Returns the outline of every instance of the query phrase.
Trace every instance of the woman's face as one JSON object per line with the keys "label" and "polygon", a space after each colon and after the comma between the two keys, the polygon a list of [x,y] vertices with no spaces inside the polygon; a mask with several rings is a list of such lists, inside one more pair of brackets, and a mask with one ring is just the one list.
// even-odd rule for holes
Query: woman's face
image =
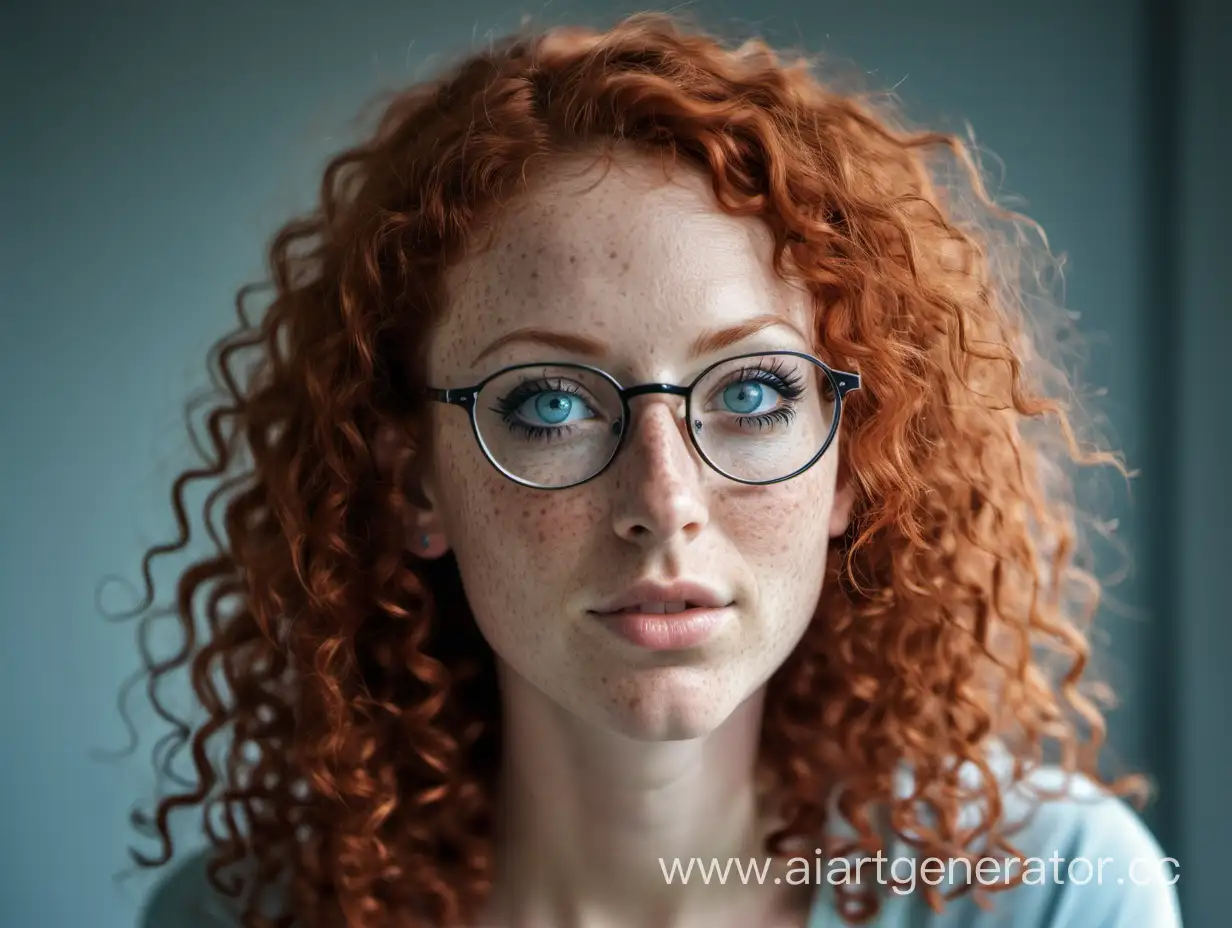
{"label": "woman's face", "polygon": [[[846,529],[850,493],[836,489],[837,442],[812,468],[792,480],[765,486],[745,486],[716,473],[697,456],[685,429],[683,399],[660,393],[633,397],[625,447],[604,475],[571,489],[548,491],[521,486],[500,474],[484,457],[462,408],[433,403],[434,450],[424,485],[431,506],[419,523],[453,549],[476,621],[504,668],[580,719],[643,740],[690,738],[711,732],[763,684],[788,656],[814,615],[830,539]],[[725,357],[775,348],[810,352],[808,294],[779,280],[771,268],[770,236],[756,220],[732,218],[717,210],[705,178],[680,170],[670,183],[656,163],[621,157],[611,167],[554,173],[499,218],[491,244],[452,269],[446,281],[450,305],[429,349],[428,383],[441,387],[464,387],[509,364],[572,361],[608,370],[624,386],[649,382],[687,384],[704,368]],[[725,603],[701,637],[669,644],[636,635],[662,626],[615,619],[595,613],[641,581],[690,581],[710,587]],[[783,319],[733,343],[694,354],[699,337],[767,315]],[[552,345],[526,338],[492,344],[527,328],[550,333],[565,341]],[[521,411],[549,411],[531,401]]]}

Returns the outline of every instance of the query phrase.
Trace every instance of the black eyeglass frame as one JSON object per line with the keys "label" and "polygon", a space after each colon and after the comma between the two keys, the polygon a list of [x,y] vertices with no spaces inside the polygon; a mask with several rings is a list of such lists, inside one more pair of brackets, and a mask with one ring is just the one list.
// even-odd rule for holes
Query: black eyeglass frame
{"label": "black eyeglass frame", "polygon": [[[498,472],[515,483],[529,488],[550,491],[569,489],[583,485],[605,473],[625,446],[632,420],[631,399],[638,396],[657,393],[684,397],[688,434],[692,445],[704,462],[723,477],[745,485],[764,486],[784,482],[798,476],[816,464],[832,444],[840,426],[844,396],[861,388],[861,374],[834,369],[811,354],[792,350],[770,350],[727,357],[708,366],[686,386],[664,383],[648,383],[625,387],[612,375],[598,367],[577,362],[545,361],[514,365],[500,369],[472,386],[453,388],[426,387],[424,393],[429,400],[462,407],[468,411],[472,432],[485,457]],[[763,481],[743,480],[724,471],[707,456],[696,436],[692,416],[693,390],[707,375],[720,366],[748,358],[764,358],[773,356],[790,356],[803,359],[820,367],[831,384],[835,398],[835,413],[828,435],[818,451],[807,463],[785,476]],[[496,461],[483,439],[477,421],[477,397],[492,380],[518,370],[540,369],[545,367],[566,367],[585,371],[603,378],[614,387],[622,403],[621,431],[618,441],[608,459],[591,475],[573,483],[560,486],[546,486],[523,479],[509,472]]]}

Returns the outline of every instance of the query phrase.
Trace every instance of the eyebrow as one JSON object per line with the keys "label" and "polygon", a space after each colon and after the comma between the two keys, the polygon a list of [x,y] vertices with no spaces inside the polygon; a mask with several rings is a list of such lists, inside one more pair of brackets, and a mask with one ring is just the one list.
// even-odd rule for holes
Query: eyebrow
{"label": "eyebrow", "polygon": [[[604,342],[587,336],[528,327],[510,332],[498,338],[479,353],[471,364],[477,364],[501,348],[513,343],[530,343],[539,344],[576,354],[597,358],[606,354],[610,349]],[[809,340],[799,328],[785,316],[767,313],[749,319],[728,327],[703,333],[694,340],[690,348],[690,360],[724,349],[741,341],[766,328],[777,325],[789,328],[807,344]]]}

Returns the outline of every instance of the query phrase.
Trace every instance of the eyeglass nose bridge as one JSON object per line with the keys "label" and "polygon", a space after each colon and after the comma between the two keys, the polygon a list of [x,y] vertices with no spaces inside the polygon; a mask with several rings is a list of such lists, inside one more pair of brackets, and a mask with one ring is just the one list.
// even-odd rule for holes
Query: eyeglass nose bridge
{"label": "eyeglass nose bridge", "polygon": [[[612,456],[609,460],[609,465],[622,450],[625,444],[625,439],[631,427],[632,408],[629,401],[639,396],[657,394],[663,394],[684,398],[686,406],[686,414],[689,409],[692,387],[666,383],[647,383],[625,388],[623,386],[619,391],[624,409],[624,418],[622,427],[620,431],[620,443],[613,451]],[[692,424],[690,424],[690,436],[692,436]]]}
{"label": "eyeglass nose bridge", "polygon": [[621,393],[627,400],[642,395],[657,393],[662,393],[688,398],[692,388],[664,383],[649,383],[621,389]]}
{"label": "eyeglass nose bridge", "polygon": [[625,388],[621,388],[620,392],[627,418],[631,416],[630,400],[639,396],[657,394],[665,394],[684,398],[687,410],[690,403],[690,397],[693,387],[664,383],[648,383]]}

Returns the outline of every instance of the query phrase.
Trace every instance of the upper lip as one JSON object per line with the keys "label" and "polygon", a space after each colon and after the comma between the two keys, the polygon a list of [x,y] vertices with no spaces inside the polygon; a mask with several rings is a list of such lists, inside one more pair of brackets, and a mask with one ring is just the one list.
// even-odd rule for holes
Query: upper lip
{"label": "upper lip", "polygon": [[719,608],[731,604],[731,598],[704,584],[690,581],[678,581],[666,584],[649,581],[642,581],[630,587],[592,611],[603,614],[617,612],[626,608],[643,604],[685,602],[689,607],[708,608]]}

